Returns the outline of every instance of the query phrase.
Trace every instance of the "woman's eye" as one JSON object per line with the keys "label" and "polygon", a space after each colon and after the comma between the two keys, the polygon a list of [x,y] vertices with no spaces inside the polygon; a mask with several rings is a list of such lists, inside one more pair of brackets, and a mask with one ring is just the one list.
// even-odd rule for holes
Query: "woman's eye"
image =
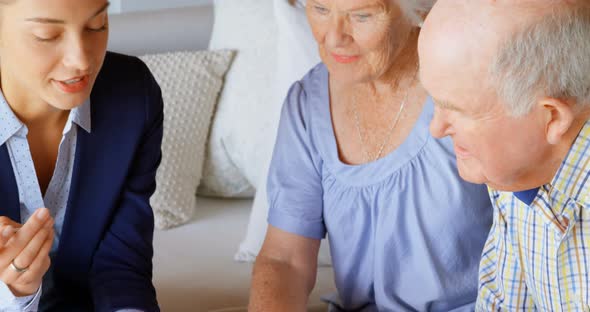
{"label": "woman's eye", "polygon": [[51,37],[35,36],[34,35],[35,40],[39,41],[40,42],[52,42],[56,40],[57,40],[58,36]]}
{"label": "woman's eye", "polygon": [[372,16],[372,14],[354,14],[353,16],[356,21],[359,22],[365,22],[369,20]]}
{"label": "woman's eye", "polygon": [[106,31],[108,28],[109,27],[105,24],[104,26],[98,28],[94,28],[88,27],[87,30],[91,32],[95,32],[97,33]]}
{"label": "woman's eye", "polygon": [[327,8],[319,6],[314,6],[315,11],[320,14],[325,15],[326,15],[330,12],[329,11]]}

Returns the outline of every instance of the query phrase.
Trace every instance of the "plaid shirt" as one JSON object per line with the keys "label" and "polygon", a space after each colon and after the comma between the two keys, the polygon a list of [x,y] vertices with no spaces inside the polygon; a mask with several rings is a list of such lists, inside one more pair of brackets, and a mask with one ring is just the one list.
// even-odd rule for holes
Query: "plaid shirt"
{"label": "plaid shirt", "polygon": [[480,265],[479,294],[475,311],[590,311],[590,124],[588,120],[578,136],[552,182],[541,187],[531,205],[527,205],[515,197],[514,193],[489,190],[494,206],[494,219],[492,228],[484,248]]}

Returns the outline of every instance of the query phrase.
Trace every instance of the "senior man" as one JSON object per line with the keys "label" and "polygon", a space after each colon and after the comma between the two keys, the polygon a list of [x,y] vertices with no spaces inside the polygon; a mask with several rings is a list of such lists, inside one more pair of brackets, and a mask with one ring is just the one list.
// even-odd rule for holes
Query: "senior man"
{"label": "senior man", "polygon": [[471,182],[488,184],[494,206],[494,222],[483,252],[480,267],[477,311],[589,311],[590,297],[590,0],[519,0],[439,0],[424,24],[419,45],[422,82],[438,104],[430,131],[436,137],[452,136],[461,176]]}

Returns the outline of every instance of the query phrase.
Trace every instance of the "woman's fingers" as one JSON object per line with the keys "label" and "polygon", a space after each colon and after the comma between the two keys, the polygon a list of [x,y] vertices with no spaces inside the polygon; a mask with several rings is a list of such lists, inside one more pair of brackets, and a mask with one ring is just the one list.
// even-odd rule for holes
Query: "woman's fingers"
{"label": "woman's fingers", "polygon": [[53,243],[54,236],[54,232],[53,228],[54,222],[46,208],[41,208],[36,211],[27,221],[23,226],[5,217],[0,217],[0,278],[11,290],[17,296],[23,296],[35,293],[40,285],[43,277],[50,265],[49,253]]}
{"label": "woman's fingers", "polygon": [[[33,238],[22,251],[22,252],[15,257],[7,267],[5,267],[1,275],[3,282],[7,284],[15,294],[20,296],[29,295],[35,292],[38,286],[37,281],[40,283],[47,269],[44,267],[50,251],[53,241],[54,233],[52,228],[42,228]],[[26,270],[20,272],[18,270]]]}
{"label": "woman's fingers", "polygon": [[53,229],[49,228],[44,228],[39,231],[27,245],[13,260],[14,265],[20,268],[27,268],[30,266],[40,253],[40,252],[46,241],[52,235]]}
{"label": "woman's fingers", "polygon": [[9,218],[2,216],[0,216],[0,249],[1,249],[5,246],[8,241],[15,233],[21,226],[22,225],[16,222],[15,222]]}
{"label": "woman's fingers", "polygon": [[31,241],[36,236],[38,232],[45,228],[46,229],[53,227],[53,219],[50,217],[49,212],[45,207],[37,210],[17,232],[12,237],[6,244],[0,253],[0,269],[8,266],[12,260],[16,258]]}
{"label": "woman's fingers", "polygon": [[22,274],[18,277],[12,287],[19,290],[19,292],[31,294],[35,292],[40,285],[43,278],[50,266],[51,261],[49,255],[53,244],[54,232],[51,232],[50,234],[44,242],[37,256],[30,265],[27,271]]}
{"label": "woman's fingers", "polygon": [[0,228],[0,250],[4,247],[9,240],[13,237],[17,230],[17,229],[10,225],[1,225]]}
{"label": "woman's fingers", "polygon": [[9,218],[4,216],[0,216],[0,226],[5,225],[10,225],[16,228],[20,228],[22,226],[20,223],[16,222]]}

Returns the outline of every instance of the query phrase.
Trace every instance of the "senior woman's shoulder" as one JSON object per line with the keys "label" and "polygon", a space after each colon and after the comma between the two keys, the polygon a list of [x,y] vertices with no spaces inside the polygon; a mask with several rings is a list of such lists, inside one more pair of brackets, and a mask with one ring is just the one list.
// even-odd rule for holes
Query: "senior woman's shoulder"
{"label": "senior woman's shoulder", "polygon": [[294,82],[290,87],[286,100],[287,103],[291,103],[295,102],[301,105],[306,103],[311,99],[322,99],[327,95],[328,81],[328,73],[327,69],[323,63],[319,63],[308,71],[301,79]]}
{"label": "senior woman's shoulder", "polygon": [[326,118],[326,112],[330,112],[324,108],[329,105],[327,70],[323,64],[318,64],[310,70],[299,80],[294,82],[287,93],[282,106],[281,117],[281,124],[283,128],[288,125],[294,129],[306,129],[314,124],[314,120],[320,122]]}
{"label": "senior woman's shoulder", "polygon": [[328,71],[326,67],[323,63],[319,63],[313,67],[298,81],[305,90],[319,89],[327,86],[328,79],[329,75]]}

